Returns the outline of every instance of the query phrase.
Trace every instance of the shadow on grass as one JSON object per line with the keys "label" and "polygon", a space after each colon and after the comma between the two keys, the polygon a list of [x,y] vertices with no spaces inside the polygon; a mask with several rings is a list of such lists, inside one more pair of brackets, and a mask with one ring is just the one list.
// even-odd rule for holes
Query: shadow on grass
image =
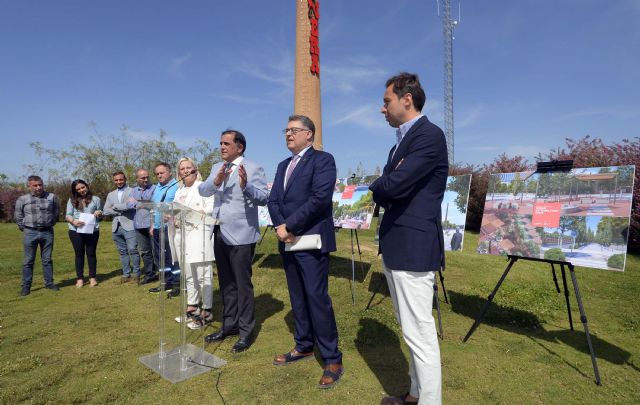
{"label": "shadow on grass", "polygon": [[[96,276],[98,282],[104,282],[108,280],[117,276],[122,276],[122,268],[113,270],[108,273],[98,273]],[[75,275],[73,275],[72,278],[68,278],[55,283],[58,287],[62,288],[64,287],[75,286],[77,279]],[[87,280],[88,276],[85,271],[85,281]]]}
{"label": "shadow on grass", "polygon": [[[541,329],[541,323],[538,317],[530,312],[500,305],[492,302],[487,311],[481,323],[483,323],[498,327],[507,327],[511,328],[516,327],[528,329]],[[475,320],[486,302],[486,298],[475,295],[469,295],[449,290],[447,291],[451,306],[452,311]]]}
{"label": "shadow on grass", "polygon": [[263,253],[256,253],[254,256],[252,263],[253,264],[254,264],[260,261],[261,258],[265,256],[265,254]]}
{"label": "shadow on grass", "polygon": [[355,280],[361,283],[365,280],[366,276],[371,268],[371,264],[369,263],[363,262],[356,259],[353,263],[355,267],[352,270],[352,263],[351,258],[347,258],[330,255],[329,274],[331,276],[349,279],[353,278],[353,272],[355,272]]}
{"label": "shadow on grass", "polygon": [[368,318],[362,318],[359,323],[360,327],[355,342],[356,348],[385,391],[390,394],[399,394],[407,391],[409,378],[408,377],[409,366],[404,354],[401,349],[401,344],[400,339],[396,333],[387,326],[376,320]]}
{"label": "shadow on grass", "polygon": [[267,319],[283,310],[284,308],[284,303],[280,300],[275,298],[270,294],[266,293],[255,297],[255,322],[254,336],[256,337],[259,335],[262,325]]}
{"label": "shadow on grass", "polygon": [[[331,276],[349,279],[352,279],[352,263],[350,258],[346,258],[330,255],[329,270],[329,275]],[[263,269],[273,269],[282,270],[283,268],[282,260],[280,254],[271,253],[265,256],[261,262],[258,262],[259,259],[254,260],[255,263],[259,263],[257,267]],[[354,263],[355,267],[355,277],[356,281],[361,283],[365,280],[366,276],[371,268],[371,264],[356,260]]]}
{"label": "shadow on grass", "polygon": [[[549,353],[557,357],[584,376],[590,378],[587,374],[579,369],[543,343],[543,341],[554,343],[562,343],[590,356],[583,325],[578,321],[574,321],[574,330],[546,331],[537,316],[529,312],[499,305],[492,302],[481,322],[514,333],[525,335]],[[631,353],[598,337],[594,333],[590,335],[596,359],[602,359],[614,364],[627,365],[637,371],[640,369],[629,361]],[[463,294],[453,291],[448,291],[452,310],[457,313],[475,320],[486,302],[485,298]]]}
{"label": "shadow on grass", "polygon": [[280,254],[271,253],[265,256],[263,260],[259,263],[258,268],[267,269],[273,269],[282,270],[283,266]]}
{"label": "shadow on grass", "polygon": [[[574,330],[546,331],[529,337],[534,340],[538,338],[551,342],[556,343],[560,342],[572,347],[590,356],[590,352],[586,340],[586,336],[581,324],[576,324]],[[640,371],[636,366],[629,362],[631,353],[598,337],[594,334],[590,334],[595,355],[597,359],[603,359],[611,363],[621,365],[628,365],[638,371]],[[545,350],[559,357],[556,353],[545,347]]]}

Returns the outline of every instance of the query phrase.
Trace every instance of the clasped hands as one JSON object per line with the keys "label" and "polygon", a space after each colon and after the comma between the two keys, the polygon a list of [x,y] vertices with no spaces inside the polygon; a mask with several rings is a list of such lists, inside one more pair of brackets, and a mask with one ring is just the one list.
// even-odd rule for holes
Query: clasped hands
{"label": "clasped hands", "polygon": [[287,231],[286,228],[286,224],[282,224],[276,227],[276,229],[277,239],[285,243],[293,243],[295,240],[295,235],[292,233]]}

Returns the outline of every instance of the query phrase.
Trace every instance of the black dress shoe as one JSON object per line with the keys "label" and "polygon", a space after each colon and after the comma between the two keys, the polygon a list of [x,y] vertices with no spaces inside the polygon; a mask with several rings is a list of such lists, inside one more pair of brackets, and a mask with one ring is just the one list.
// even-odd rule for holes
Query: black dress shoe
{"label": "black dress shoe", "polygon": [[157,276],[153,276],[149,277],[145,276],[143,280],[139,283],[142,284],[147,284],[158,280],[158,278]]}
{"label": "black dress shoe", "polygon": [[224,331],[223,329],[219,329],[218,331],[205,337],[205,341],[209,343],[214,342],[222,341],[223,340],[228,336],[234,336],[239,334],[239,332],[236,328],[230,331]]}
{"label": "black dress shoe", "polygon": [[21,294],[19,295],[23,296],[26,296],[30,294],[30,287],[22,287]]}
{"label": "black dress shoe", "polygon": [[[163,289],[162,284],[161,286],[150,288],[149,291],[151,293],[158,293],[164,290],[164,291],[168,291],[170,292],[175,288],[171,285],[166,285]],[[179,295],[179,288],[176,288],[178,291],[177,295]]]}
{"label": "black dress shoe", "polygon": [[251,345],[253,341],[252,336],[247,336],[249,337],[240,338],[234,345],[231,350],[234,353],[238,353],[246,351]]}
{"label": "black dress shoe", "polygon": [[52,284],[44,287],[47,289],[49,289],[53,291],[59,291],[59,287],[55,286],[57,285]]}

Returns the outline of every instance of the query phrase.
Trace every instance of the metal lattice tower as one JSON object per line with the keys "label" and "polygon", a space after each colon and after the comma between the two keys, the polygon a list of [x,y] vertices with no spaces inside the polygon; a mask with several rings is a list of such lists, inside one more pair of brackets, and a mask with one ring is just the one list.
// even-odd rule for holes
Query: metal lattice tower
{"label": "metal lattice tower", "polygon": [[450,165],[454,163],[454,126],[453,103],[453,31],[458,22],[452,18],[451,11],[451,0],[442,0],[443,6],[442,22],[443,26],[444,60],[444,131],[446,138],[448,153],[448,160]]}

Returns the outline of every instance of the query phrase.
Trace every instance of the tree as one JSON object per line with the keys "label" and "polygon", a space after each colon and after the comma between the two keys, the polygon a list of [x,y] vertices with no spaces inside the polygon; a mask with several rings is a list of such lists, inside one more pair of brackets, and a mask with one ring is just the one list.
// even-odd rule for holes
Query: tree
{"label": "tree", "polygon": [[460,175],[454,177],[448,182],[446,190],[451,191],[456,193],[456,198],[454,201],[459,212],[466,213],[468,200],[469,188],[472,175]]}
{"label": "tree", "polygon": [[185,150],[177,146],[176,142],[172,141],[164,130],[160,130],[158,136],[152,139],[137,139],[134,133],[129,126],[123,125],[118,135],[111,135],[100,133],[95,123],[91,121],[90,126],[94,133],[86,144],[74,143],[67,147],[58,149],[47,149],[39,142],[29,143],[38,159],[36,163],[26,167],[30,173],[43,175],[44,171],[48,173],[48,182],[53,185],[58,182],[66,183],[72,178],[81,178],[90,183],[93,194],[104,195],[113,188],[111,177],[113,172],[122,170],[131,182],[135,177],[136,168],[145,168],[151,172],[157,162],[165,162],[171,164],[175,173],[175,165],[181,157],[191,157],[199,167],[200,172],[206,177],[209,173],[213,164],[220,161],[219,150],[205,140],[196,140],[195,145]]}

